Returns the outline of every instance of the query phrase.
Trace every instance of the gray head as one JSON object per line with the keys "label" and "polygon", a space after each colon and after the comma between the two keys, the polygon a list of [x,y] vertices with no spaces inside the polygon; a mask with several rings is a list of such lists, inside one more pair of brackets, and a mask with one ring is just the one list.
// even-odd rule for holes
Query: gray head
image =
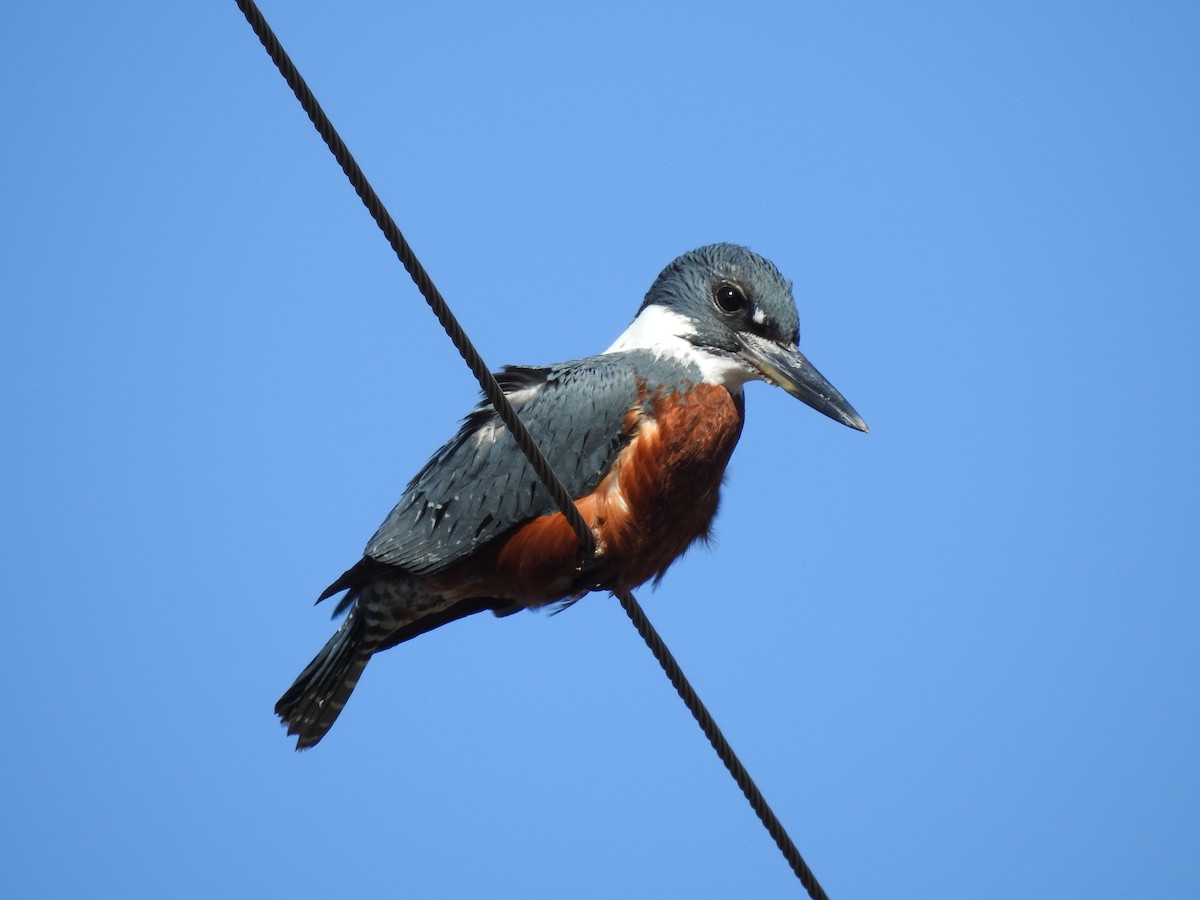
{"label": "gray head", "polygon": [[644,347],[662,353],[681,355],[700,368],[707,379],[738,389],[746,380],[761,379],[781,387],[821,413],[858,430],[867,431],[867,425],[833,386],[798,352],[799,321],[790,283],[770,261],[744,247],[722,243],[702,247],[676,258],[654,281],[632,326],[610,350]]}
{"label": "gray head", "polygon": [[777,343],[797,344],[799,336],[799,321],[790,281],[786,280],[772,262],[744,247],[726,243],[719,243],[702,247],[678,257],[661,272],[647,293],[641,309],[656,304],[686,317],[697,330],[697,342],[734,351],[738,349],[732,329],[749,330]]}

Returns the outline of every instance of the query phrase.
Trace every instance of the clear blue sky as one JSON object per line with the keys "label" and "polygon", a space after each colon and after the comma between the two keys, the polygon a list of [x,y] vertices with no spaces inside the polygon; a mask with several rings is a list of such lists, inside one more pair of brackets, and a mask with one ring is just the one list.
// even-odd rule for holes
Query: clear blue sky
{"label": "clear blue sky", "polygon": [[[641,599],[832,897],[1193,896],[1200,828],[1200,445],[1196,341],[1200,328],[1200,7],[1185,3],[938,4],[672,3],[604,6],[265,2],[268,17],[491,364],[552,362],[601,350],[626,326],[654,275],[678,253],[717,239],[745,243],[773,259],[796,284],[804,350],[871,423],[870,436],[838,426],[768,386],[753,385],[712,549],[694,551]],[[475,386],[232,2],[14,5],[0,38],[4,125],[0,337],[6,709],[1,749],[0,893],[7,897],[315,896],[794,897],[798,885],[612,598],[596,595],[558,616],[476,617],[377,658],[329,739],[296,755],[271,706],[333,628],[314,596],[357,556],[410,477],[475,401]]]}

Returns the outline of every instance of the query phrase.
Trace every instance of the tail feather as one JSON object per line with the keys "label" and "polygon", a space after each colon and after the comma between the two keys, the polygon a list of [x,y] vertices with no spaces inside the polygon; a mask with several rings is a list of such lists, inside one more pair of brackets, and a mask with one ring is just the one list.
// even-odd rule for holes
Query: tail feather
{"label": "tail feather", "polygon": [[372,655],[455,620],[489,609],[501,616],[519,609],[508,602],[487,598],[453,600],[432,592],[419,580],[402,571],[366,558],[328,587],[320,600],[347,589],[334,614],[349,610],[340,627],[279,700],[274,709],[287,728],[288,734],[297,736],[298,751],[316,745],[333,726]]}
{"label": "tail feather", "polygon": [[287,727],[288,735],[298,735],[296,750],[302,750],[317,744],[329,730],[346,704],[373,652],[365,643],[366,624],[359,609],[354,608],[331,638],[276,704],[275,711]]}

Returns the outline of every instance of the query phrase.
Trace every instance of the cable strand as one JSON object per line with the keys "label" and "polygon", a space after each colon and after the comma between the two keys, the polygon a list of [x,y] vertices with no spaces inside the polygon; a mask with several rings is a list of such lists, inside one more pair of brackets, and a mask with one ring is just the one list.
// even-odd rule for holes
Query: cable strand
{"label": "cable strand", "polygon": [[[366,177],[253,0],[235,0],[243,14],[394,251],[506,426],[511,430],[521,450],[579,538],[581,546],[581,565],[595,557],[595,538],[577,508],[574,501],[509,402],[501,388]],[[775,843],[812,900],[829,899],[783,827],[634,596],[629,591],[614,591],[621,605]]]}
{"label": "cable strand", "polygon": [[404,267],[480,385],[487,399],[513,434],[520,448],[579,538],[582,560],[591,560],[595,553],[595,539],[569,493],[504,395],[503,390],[467,335],[330,120],[259,10],[253,0],[237,0],[238,5],[268,53]]}
{"label": "cable strand", "polygon": [[813,900],[829,900],[826,894],[785,829],[771,808],[706,707],[685,676],[675,658],[632,594],[626,591],[613,592],[636,629],[652,652],[670,681],[762,823]]}

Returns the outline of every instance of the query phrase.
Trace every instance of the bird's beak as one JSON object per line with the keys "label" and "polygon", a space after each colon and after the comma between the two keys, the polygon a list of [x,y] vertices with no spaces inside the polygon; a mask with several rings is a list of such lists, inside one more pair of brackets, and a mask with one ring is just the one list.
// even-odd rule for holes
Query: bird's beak
{"label": "bird's beak", "polygon": [[839,392],[799,351],[794,345],[787,346],[743,331],[737,335],[742,351],[741,356],[771,383],[780,386],[790,394],[824,415],[862,432],[870,431],[865,422]]}

